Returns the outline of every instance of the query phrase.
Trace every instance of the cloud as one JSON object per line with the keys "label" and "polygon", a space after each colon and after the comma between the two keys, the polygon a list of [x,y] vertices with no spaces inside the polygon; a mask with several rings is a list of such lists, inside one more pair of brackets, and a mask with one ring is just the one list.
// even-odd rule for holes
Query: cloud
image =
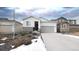
{"label": "cloud", "polygon": [[10,10],[5,7],[0,7],[0,17],[8,17],[6,18],[11,17],[12,17],[12,10]]}
{"label": "cloud", "polygon": [[71,9],[61,13],[64,17],[70,18],[74,18],[79,16],[79,8],[77,7],[73,7],[75,8],[69,8]]}
{"label": "cloud", "polygon": [[78,18],[79,16],[79,8],[77,7],[59,7],[45,8],[33,8],[29,9],[25,8],[13,7],[0,7],[0,17],[7,17],[11,19],[13,18],[13,12],[15,9],[15,15],[16,19],[21,20],[24,18],[28,17],[29,16],[42,17],[49,19],[56,18],[63,16],[67,18]]}

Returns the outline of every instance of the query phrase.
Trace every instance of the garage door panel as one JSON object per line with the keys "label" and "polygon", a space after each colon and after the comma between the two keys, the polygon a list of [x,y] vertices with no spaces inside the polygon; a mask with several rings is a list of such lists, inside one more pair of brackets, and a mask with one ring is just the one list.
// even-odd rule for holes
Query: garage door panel
{"label": "garage door panel", "polygon": [[55,26],[41,26],[41,32],[44,33],[50,33],[55,32]]}

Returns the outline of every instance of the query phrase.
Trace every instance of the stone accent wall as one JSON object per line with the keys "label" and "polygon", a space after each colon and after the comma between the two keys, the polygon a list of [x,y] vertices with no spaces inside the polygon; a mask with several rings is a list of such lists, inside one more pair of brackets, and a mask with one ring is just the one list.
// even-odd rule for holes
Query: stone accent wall
{"label": "stone accent wall", "polygon": [[65,22],[57,24],[57,32],[64,33],[68,33],[69,31],[69,23]]}

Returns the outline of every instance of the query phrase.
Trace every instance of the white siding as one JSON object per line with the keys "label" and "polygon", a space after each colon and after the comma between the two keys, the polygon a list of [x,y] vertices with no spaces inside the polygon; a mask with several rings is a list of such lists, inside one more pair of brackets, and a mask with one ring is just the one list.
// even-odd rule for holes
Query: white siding
{"label": "white siding", "polygon": [[[46,33],[47,31],[50,32],[57,32],[57,27],[56,23],[47,21],[40,21],[40,19],[32,17],[28,18],[27,18],[23,20],[23,27],[27,27],[28,28],[29,27],[33,28],[35,25],[35,23],[33,22],[38,21],[39,29],[40,30],[44,31],[46,28],[47,30],[46,29]],[[27,26],[27,22],[29,22],[31,23]],[[47,28],[48,28],[48,29],[47,29]]]}
{"label": "white siding", "polygon": [[[27,18],[29,19],[24,19],[23,22],[23,27],[29,27],[34,27],[35,24],[33,23],[36,21],[38,21],[39,27],[40,29],[40,20],[35,18]],[[29,25],[27,26],[27,24],[25,23],[29,22]]]}

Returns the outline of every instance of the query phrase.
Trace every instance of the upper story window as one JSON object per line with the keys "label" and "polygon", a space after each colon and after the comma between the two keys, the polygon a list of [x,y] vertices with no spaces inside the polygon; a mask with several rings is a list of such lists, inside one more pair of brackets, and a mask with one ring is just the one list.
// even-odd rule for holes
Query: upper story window
{"label": "upper story window", "polygon": [[66,24],[61,24],[61,27],[62,29],[66,28]]}
{"label": "upper story window", "polygon": [[63,28],[66,28],[66,24],[63,24]]}
{"label": "upper story window", "polygon": [[76,20],[69,20],[69,24],[76,24]]}

